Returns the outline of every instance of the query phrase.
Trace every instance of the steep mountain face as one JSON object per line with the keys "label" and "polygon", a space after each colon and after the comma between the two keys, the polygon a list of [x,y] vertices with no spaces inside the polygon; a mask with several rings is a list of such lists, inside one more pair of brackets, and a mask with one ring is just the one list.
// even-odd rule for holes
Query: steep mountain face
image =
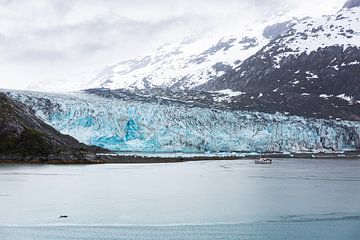
{"label": "steep mountain face", "polygon": [[254,55],[246,60],[237,68],[229,71],[221,77],[212,80],[196,89],[214,91],[229,89],[246,93],[236,100],[240,102],[248,102],[253,99],[256,110],[263,103],[268,103],[270,109],[274,111],[284,111],[299,115],[330,118],[336,117],[355,120],[360,120],[360,20],[360,7],[343,8],[335,15],[314,19],[305,19],[296,24],[289,30],[283,33]]}
{"label": "steep mountain face", "polygon": [[269,114],[257,112],[239,111],[201,107],[170,99],[156,99],[149,97],[109,91],[105,90],[92,90],[91,94],[83,93],[57,94],[26,92],[14,92],[8,93],[14,98],[28,105],[35,111],[37,116],[63,133],[71,135],[84,143],[98,146],[117,151],[188,152],[293,152],[330,152],[360,149],[360,122],[311,119],[280,114]]}
{"label": "steep mountain face", "polygon": [[29,161],[63,163],[86,163],[97,162],[95,153],[97,148],[89,147],[80,143],[75,139],[69,136],[61,134],[53,128],[37,118],[29,108],[22,104],[12,100],[2,93],[0,93],[0,162],[7,161],[20,161],[25,162]]}

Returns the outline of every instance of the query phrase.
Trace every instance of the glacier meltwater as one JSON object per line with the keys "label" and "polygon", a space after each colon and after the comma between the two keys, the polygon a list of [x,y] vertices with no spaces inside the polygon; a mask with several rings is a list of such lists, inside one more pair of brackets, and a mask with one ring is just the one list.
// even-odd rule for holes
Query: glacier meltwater
{"label": "glacier meltwater", "polygon": [[233,111],[203,108],[177,103],[158,103],[110,98],[106,98],[81,92],[61,94],[49,93],[23,92],[15,91],[9,93],[12,97],[21,101],[33,109],[38,117],[64,134],[70,135],[84,143],[98,146],[117,151],[156,152],[186,152],[190,153],[211,152],[269,152],[334,151],[355,150],[360,148],[360,122],[308,119],[302,117],[242,111]]}

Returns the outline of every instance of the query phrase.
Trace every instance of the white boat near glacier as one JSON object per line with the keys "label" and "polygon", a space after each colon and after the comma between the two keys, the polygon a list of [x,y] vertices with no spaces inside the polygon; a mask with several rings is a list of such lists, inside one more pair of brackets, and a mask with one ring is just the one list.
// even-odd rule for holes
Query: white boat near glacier
{"label": "white boat near glacier", "polygon": [[262,165],[272,164],[272,159],[270,158],[262,158],[255,160],[255,164],[264,164]]}

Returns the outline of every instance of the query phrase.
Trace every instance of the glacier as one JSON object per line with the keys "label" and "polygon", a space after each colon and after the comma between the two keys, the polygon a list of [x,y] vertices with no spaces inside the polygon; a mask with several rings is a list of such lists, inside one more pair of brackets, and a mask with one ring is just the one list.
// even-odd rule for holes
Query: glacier
{"label": "glacier", "polygon": [[112,98],[107,98],[83,92],[65,93],[45,93],[25,91],[8,91],[7,94],[30,107],[36,114],[40,118],[63,134],[67,134],[86,144],[94,145],[118,152],[182,152],[186,153],[255,152],[326,152],[353,150],[360,150],[360,122],[313,119],[296,116],[289,116],[280,113],[272,114],[257,112],[214,109],[190,106],[183,103],[164,103]]}

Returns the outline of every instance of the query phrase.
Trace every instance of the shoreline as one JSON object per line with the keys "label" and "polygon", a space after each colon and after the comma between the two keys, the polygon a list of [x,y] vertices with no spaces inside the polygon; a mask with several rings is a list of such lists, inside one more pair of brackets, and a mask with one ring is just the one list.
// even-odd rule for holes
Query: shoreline
{"label": "shoreline", "polygon": [[91,160],[87,159],[80,159],[76,160],[72,159],[48,159],[33,157],[34,158],[15,159],[0,157],[0,164],[146,164],[169,163],[191,162],[204,161],[214,161],[237,160],[253,160],[258,159],[261,157],[265,157],[275,159],[287,158],[292,159],[317,159],[321,160],[332,159],[347,159],[351,160],[360,159],[360,152],[354,152],[334,153],[268,153],[253,155],[254,154],[214,156],[197,156],[195,155],[191,157],[182,156],[174,157],[147,156],[131,155],[112,155],[106,154],[102,155],[98,155],[96,159]]}

